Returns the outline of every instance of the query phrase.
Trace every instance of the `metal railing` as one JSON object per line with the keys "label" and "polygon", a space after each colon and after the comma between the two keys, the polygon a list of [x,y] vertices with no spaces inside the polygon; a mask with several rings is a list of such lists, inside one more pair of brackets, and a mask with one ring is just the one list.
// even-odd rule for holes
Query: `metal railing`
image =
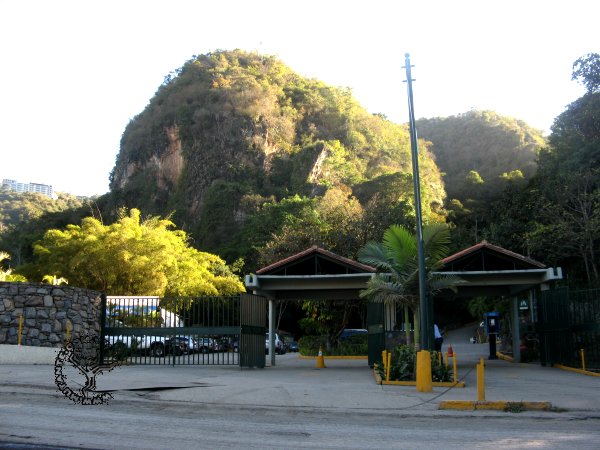
{"label": "metal railing", "polygon": [[549,291],[543,291],[540,297],[537,330],[540,336],[541,362],[548,365],[559,364],[575,367],[580,365],[582,348],[585,352],[586,358],[586,365],[592,370],[600,370],[600,289],[573,290],[566,287]]}

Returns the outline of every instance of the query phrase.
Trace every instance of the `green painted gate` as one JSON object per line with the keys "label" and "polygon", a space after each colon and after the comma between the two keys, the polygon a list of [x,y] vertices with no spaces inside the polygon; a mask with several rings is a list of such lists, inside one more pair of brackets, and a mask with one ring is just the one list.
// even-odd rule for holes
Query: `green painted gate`
{"label": "green painted gate", "polygon": [[381,360],[381,356],[382,352],[385,348],[385,328],[384,330],[385,316],[384,303],[369,302],[367,305],[367,319],[368,341],[368,363],[371,368],[376,362]]}
{"label": "green painted gate", "polygon": [[266,298],[248,294],[242,294],[240,300],[241,323],[240,342],[240,361],[239,363],[241,367],[250,367],[265,368],[265,343],[267,308]]}
{"label": "green painted gate", "polygon": [[[101,354],[104,361],[125,360],[131,364],[154,365],[239,365],[243,367],[264,367],[264,351],[266,316],[266,300],[261,297],[245,294],[240,296],[223,297],[163,298],[152,296],[119,297],[115,296],[103,297],[103,315],[101,319]],[[258,354],[262,355],[262,366],[259,359]]]}

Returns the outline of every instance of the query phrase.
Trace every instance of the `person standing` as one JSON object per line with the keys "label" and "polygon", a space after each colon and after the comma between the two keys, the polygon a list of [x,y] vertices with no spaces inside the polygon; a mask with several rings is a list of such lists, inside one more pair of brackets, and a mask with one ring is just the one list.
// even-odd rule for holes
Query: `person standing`
{"label": "person standing", "polygon": [[434,341],[435,351],[440,352],[441,352],[443,341],[443,337],[441,333],[437,324],[434,324]]}

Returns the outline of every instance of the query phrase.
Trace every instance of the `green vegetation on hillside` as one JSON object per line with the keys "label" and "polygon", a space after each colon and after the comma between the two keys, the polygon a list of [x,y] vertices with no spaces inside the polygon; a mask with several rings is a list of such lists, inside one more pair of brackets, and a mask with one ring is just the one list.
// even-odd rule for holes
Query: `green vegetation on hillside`
{"label": "green vegetation on hillside", "polygon": [[431,150],[436,158],[436,162],[443,173],[448,199],[455,199],[466,205],[469,200],[486,200],[497,197],[506,187],[508,183],[531,178],[535,174],[537,154],[546,143],[540,131],[534,130],[522,121],[499,115],[492,111],[480,111],[474,110],[463,114],[443,118],[419,119],[417,125],[420,137],[432,142]]}
{"label": "green vegetation on hillside", "polygon": [[498,198],[478,208],[477,214],[456,216],[457,230],[464,238],[475,234],[510,249],[535,258],[550,266],[561,266],[570,283],[597,284],[600,280],[599,268],[600,222],[600,93],[598,89],[600,54],[590,54],[575,61],[573,76],[588,88],[588,92],[568,106],[564,112],[555,119],[547,145],[539,152],[537,172],[526,185],[514,184],[508,186]]}
{"label": "green vegetation on hillside", "polygon": [[0,190],[0,250],[7,252],[13,268],[29,261],[32,255],[32,245],[34,241],[42,237],[45,231],[53,227],[63,227],[71,223],[78,223],[84,215],[90,213],[93,204],[66,193],[58,193],[58,198],[54,199],[38,193],[18,193],[6,190]]}
{"label": "green vegetation on hillside", "polygon": [[[245,226],[267,205],[277,204],[296,195],[321,202],[330,189],[342,189],[351,202],[358,201],[364,210],[382,201],[382,194],[371,187],[386,184],[385,195],[389,208],[401,202],[410,208],[412,195],[410,144],[407,126],[391,123],[380,116],[371,114],[358,104],[348,89],[328,86],[322,82],[298,75],[276,58],[236,50],[218,52],[194,57],[165,81],[144,111],[130,122],[123,134],[120,151],[111,178],[110,207],[135,206],[149,213],[174,212],[173,220],[189,232],[197,246],[214,252],[230,244],[232,238],[241,233],[261,246],[265,243],[261,236],[249,236]],[[427,220],[443,220],[444,187],[437,167],[423,141],[421,155],[424,213]],[[271,233],[284,234],[285,223],[278,223]],[[242,254],[248,261],[251,271],[257,262],[248,254]]]}

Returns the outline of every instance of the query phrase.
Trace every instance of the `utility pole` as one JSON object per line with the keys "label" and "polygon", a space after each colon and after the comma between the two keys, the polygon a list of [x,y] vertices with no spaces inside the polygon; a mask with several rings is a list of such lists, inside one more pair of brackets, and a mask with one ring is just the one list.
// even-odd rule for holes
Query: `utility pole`
{"label": "utility pole", "polygon": [[433,350],[432,335],[433,325],[430,314],[426,288],[426,274],[422,225],[422,218],[419,169],[418,160],[418,146],[414,112],[413,99],[410,57],[409,53],[405,53],[405,61],[406,77],[408,96],[409,120],[412,162],[414,193],[417,247],[418,258],[419,292],[419,316],[421,327],[421,350]]}

